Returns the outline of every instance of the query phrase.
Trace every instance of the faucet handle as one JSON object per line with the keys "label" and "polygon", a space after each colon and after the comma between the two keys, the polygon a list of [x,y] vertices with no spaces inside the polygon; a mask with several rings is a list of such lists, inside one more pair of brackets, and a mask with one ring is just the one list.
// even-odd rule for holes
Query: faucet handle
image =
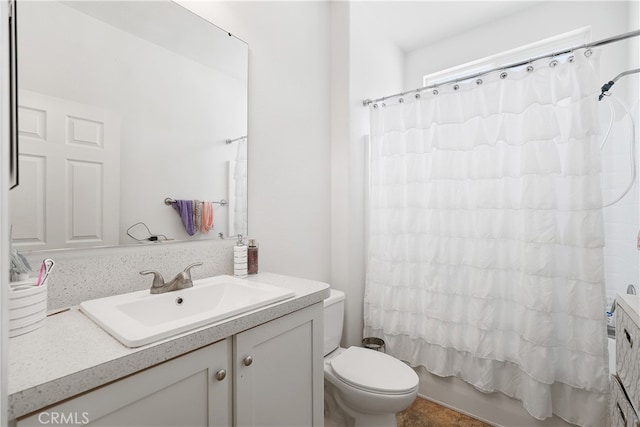
{"label": "faucet handle", "polygon": [[198,266],[202,266],[204,264],[201,262],[197,262],[192,264],[191,264],[184,269],[184,274],[185,272],[189,279],[191,278],[190,273],[191,268]]}
{"label": "faucet handle", "polygon": [[164,286],[165,283],[163,278],[161,274],[155,271],[146,270],[144,271],[140,271],[139,274],[142,275],[146,275],[153,274],[154,276],[152,287],[159,287]]}

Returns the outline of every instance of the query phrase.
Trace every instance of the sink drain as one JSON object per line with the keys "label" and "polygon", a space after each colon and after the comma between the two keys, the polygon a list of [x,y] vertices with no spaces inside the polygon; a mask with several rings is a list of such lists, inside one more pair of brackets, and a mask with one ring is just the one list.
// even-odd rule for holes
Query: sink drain
{"label": "sink drain", "polygon": [[177,297],[175,301],[176,305],[181,305],[183,302],[184,301],[182,297]]}

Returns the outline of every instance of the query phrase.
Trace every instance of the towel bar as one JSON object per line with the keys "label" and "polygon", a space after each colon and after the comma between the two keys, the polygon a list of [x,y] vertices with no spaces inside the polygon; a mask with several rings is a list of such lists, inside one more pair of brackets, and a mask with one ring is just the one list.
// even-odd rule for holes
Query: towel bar
{"label": "towel bar", "polygon": [[[218,204],[221,206],[225,206],[228,204],[227,200],[223,199],[219,200],[221,201],[213,201],[210,203]],[[175,199],[169,198],[168,197],[164,199],[165,206],[166,205],[171,206],[171,204],[175,202]]]}

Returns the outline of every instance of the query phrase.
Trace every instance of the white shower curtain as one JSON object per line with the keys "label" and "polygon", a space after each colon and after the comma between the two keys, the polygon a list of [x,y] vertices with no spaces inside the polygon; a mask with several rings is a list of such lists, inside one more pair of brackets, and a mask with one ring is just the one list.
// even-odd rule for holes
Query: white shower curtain
{"label": "white shower curtain", "polygon": [[383,337],[390,353],[414,366],[423,366],[435,375],[459,377],[485,392],[499,391],[523,401],[525,409],[539,420],[555,414],[574,424],[605,426],[608,380],[603,261],[603,231],[598,118],[595,105],[600,81],[597,76],[597,52],[581,50],[568,57],[536,61],[528,68],[505,70],[474,81],[440,87],[437,94],[429,92],[392,99],[371,108],[371,152],[368,221],[368,259],[364,307],[365,335]]}

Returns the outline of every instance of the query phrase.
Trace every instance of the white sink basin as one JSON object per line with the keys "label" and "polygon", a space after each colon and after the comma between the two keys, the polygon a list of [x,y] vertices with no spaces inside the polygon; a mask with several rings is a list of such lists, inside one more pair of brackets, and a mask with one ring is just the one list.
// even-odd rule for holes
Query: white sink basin
{"label": "white sink basin", "polygon": [[240,279],[230,276],[217,276],[205,279],[193,280],[194,286],[186,289],[159,294],[150,294],[149,290],[139,291],[86,301],[80,304],[80,310],[127,347],[138,347],[246,312],[292,297],[296,293],[291,290],[257,282]]}

